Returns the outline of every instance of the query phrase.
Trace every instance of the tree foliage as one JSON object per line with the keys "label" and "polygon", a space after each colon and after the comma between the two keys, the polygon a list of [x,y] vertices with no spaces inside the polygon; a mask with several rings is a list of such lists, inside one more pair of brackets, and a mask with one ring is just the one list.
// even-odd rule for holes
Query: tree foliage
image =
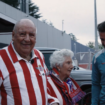
{"label": "tree foliage", "polygon": [[[87,45],[87,47],[89,47],[95,49],[95,44],[96,43],[89,41]],[[98,47],[99,49],[103,49],[104,47],[103,48],[102,44],[98,43]]]}
{"label": "tree foliage", "polygon": [[48,24],[53,27],[54,27],[53,23],[50,21]]}
{"label": "tree foliage", "polygon": [[42,22],[48,24],[47,20],[45,19],[43,19]]}
{"label": "tree foliage", "polygon": [[94,42],[89,41],[87,45],[87,46],[91,48],[95,48]]}
{"label": "tree foliage", "polygon": [[99,49],[103,49],[104,47],[103,48],[102,44],[98,44],[99,48]]}
{"label": "tree foliage", "polygon": [[77,39],[75,35],[71,33],[68,35],[70,35],[72,40],[77,41]]}
{"label": "tree foliage", "polygon": [[[37,19],[41,17],[42,17],[40,13],[38,13],[39,11],[39,7],[33,3],[31,2],[33,1],[29,0],[29,15],[30,15]],[[0,0],[14,7],[19,9],[19,6],[20,4],[18,0]]]}
{"label": "tree foliage", "polygon": [[41,17],[42,17],[40,13],[38,13],[39,11],[39,7],[33,3],[31,2],[33,1],[29,0],[29,14],[37,19]]}

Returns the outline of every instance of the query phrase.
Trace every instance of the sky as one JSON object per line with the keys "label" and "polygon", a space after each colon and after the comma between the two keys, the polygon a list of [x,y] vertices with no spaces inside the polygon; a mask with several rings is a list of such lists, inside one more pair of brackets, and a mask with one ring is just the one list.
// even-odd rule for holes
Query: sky
{"label": "sky", "polygon": [[[94,0],[31,0],[35,3],[34,4],[38,6],[40,10],[39,11],[43,17],[42,16],[39,20],[41,21],[47,19],[45,20],[49,23],[51,22],[55,28],[56,28],[62,31],[62,30],[69,34],[71,33],[75,35],[77,39],[77,43],[78,42],[84,45],[87,45],[89,41],[94,42],[95,42],[95,30],[94,13]],[[105,21],[105,0],[96,0],[96,4],[97,10],[96,8],[97,14],[97,24],[101,23],[101,22]],[[99,37],[98,35],[98,42],[101,43]],[[63,20],[63,25],[62,23]],[[63,26],[63,30],[62,28]]]}

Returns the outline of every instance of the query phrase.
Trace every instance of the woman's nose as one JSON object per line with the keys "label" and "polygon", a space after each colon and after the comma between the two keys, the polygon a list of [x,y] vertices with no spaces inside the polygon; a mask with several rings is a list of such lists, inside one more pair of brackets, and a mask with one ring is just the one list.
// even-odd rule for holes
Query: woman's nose
{"label": "woman's nose", "polygon": [[71,63],[71,69],[73,69],[73,65]]}

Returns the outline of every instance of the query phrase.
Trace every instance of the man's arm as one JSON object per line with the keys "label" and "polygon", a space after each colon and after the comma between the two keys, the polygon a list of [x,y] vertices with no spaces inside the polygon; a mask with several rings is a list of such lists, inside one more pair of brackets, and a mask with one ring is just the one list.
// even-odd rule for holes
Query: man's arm
{"label": "man's arm", "polygon": [[93,58],[92,67],[92,105],[98,105],[99,101],[100,89],[100,73],[98,69],[98,65],[96,61],[95,57]]}

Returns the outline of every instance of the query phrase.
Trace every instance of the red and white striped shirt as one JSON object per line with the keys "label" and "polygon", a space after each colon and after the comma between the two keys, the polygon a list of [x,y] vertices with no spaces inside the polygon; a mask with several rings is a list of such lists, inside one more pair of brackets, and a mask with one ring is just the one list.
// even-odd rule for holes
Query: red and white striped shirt
{"label": "red and white striped shirt", "polygon": [[32,64],[31,61],[28,61],[19,56],[19,55],[15,50],[12,44],[8,45],[10,46],[3,48],[5,49],[0,50],[0,105],[48,105],[48,98],[49,100],[49,105],[55,102],[59,102],[58,101],[56,98],[52,97],[51,96],[47,94],[46,81],[46,77],[45,73],[47,69],[45,64],[44,62],[44,58],[41,52],[35,49],[36,50],[33,50],[32,58],[34,61]]}
{"label": "red and white striped shirt", "polygon": [[[50,76],[48,78],[47,76],[48,84],[48,88],[47,86],[48,90],[49,94],[50,94],[54,97],[55,97],[59,100],[60,104],[61,105],[66,105],[66,102],[63,96],[62,96],[60,87],[57,86],[53,81]],[[70,105],[71,105],[71,104],[70,103]]]}

